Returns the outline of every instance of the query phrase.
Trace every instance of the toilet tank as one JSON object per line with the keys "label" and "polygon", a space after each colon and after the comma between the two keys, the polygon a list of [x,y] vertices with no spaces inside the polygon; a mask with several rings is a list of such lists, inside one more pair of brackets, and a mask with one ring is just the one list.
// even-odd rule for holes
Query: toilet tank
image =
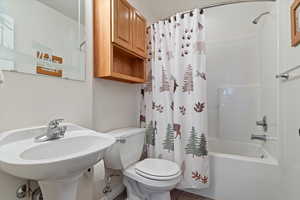
{"label": "toilet tank", "polygon": [[139,161],[143,151],[145,133],[145,129],[141,128],[123,128],[125,129],[120,129],[112,131],[107,133],[114,137],[117,141],[112,147],[107,150],[104,157],[105,165],[108,169],[122,170]]}

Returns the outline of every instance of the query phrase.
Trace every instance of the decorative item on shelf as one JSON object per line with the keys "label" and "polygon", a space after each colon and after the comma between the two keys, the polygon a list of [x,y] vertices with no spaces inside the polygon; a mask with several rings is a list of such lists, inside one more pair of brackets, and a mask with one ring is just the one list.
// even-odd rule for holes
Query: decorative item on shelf
{"label": "decorative item on shelf", "polygon": [[37,60],[38,58],[36,69],[37,74],[41,74],[45,75],[58,77],[62,77],[63,73],[63,70],[59,69],[55,69],[54,65],[58,64],[61,65],[63,64],[63,58],[61,57],[51,55],[53,56],[51,56],[47,53],[42,53],[44,52],[37,51]]}
{"label": "decorative item on shelf", "polygon": [[300,44],[300,0],[294,0],[294,2],[291,7],[291,27],[292,45],[293,47],[298,46],[296,45]]}

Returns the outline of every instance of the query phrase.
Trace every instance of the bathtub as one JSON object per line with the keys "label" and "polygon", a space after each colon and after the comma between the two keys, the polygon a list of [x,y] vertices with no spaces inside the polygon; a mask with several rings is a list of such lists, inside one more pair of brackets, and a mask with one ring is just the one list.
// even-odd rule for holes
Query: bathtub
{"label": "bathtub", "polygon": [[210,139],[209,143],[210,153],[210,188],[199,190],[185,190],[190,192],[217,200],[279,200],[277,190],[278,192],[280,178],[278,161],[269,154],[261,145],[244,143],[229,141],[223,141],[214,139]]}

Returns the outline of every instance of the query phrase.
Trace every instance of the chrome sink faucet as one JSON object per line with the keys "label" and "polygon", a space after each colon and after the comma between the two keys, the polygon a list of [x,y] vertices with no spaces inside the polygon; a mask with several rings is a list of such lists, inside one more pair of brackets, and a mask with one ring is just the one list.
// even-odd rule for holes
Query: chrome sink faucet
{"label": "chrome sink faucet", "polygon": [[67,129],[67,126],[60,126],[60,122],[61,123],[65,120],[61,119],[56,119],[49,122],[47,130],[45,134],[35,137],[35,142],[44,142],[52,140],[56,140],[64,137],[65,133]]}

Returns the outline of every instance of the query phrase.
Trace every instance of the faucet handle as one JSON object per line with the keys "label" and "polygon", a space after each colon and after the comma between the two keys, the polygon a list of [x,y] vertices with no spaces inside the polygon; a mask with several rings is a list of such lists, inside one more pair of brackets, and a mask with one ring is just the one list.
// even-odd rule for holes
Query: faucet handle
{"label": "faucet handle", "polygon": [[258,126],[264,127],[263,128],[264,132],[267,132],[268,131],[268,127],[267,118],[265,115],[261,121],[257,121],[256,124]]}
{"label": "faucet handle", "polygon": [[63,119],[56,119],[51,121],[50,121],[48,125],[49,128],[54,129],[52,128],[57,128],[59,125],[61,123],[65,120]]}
{"label": "faucet handle", "polygon": [[255,134],[251,134],[251,140],[258,140],[262,141],[267,142],[268,138],[268,137],[266,134],[260,135]]}
{"label": "faucet handle", "polygon": [[60,128],[59,136],[62,137],[65,135],[67,128],[67,126],[58,127]]}

